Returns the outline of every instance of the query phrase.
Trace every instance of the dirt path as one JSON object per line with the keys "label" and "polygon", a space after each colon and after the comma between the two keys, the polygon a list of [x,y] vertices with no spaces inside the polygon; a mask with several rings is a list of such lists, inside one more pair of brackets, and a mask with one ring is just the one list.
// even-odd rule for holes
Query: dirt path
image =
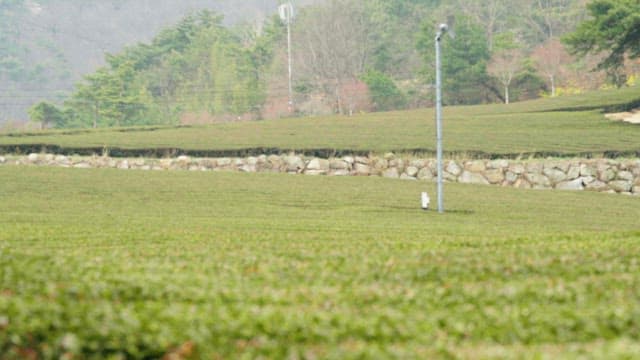
{"label": "dirt path", "polygon": [[634,124],[640,124],[640,109],[636,109],[630,112],[615,113],[607,114],[604,116],[608,119],[616,121],[623,121],[628,122]]}

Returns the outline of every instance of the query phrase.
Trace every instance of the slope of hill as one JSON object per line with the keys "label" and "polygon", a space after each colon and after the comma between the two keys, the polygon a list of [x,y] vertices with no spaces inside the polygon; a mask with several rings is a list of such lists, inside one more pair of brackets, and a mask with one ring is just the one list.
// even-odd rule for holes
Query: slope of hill
{"label": "slope of hill", "polygon": [[[162,156],[169,152],[215,156],[220,155],[230,156],[257,153],[275,153],[293,151],[319,155],[338,153],[424,152],[429,154],[435,150],[434,117],[432,108],[414,111],[362,114],[351,117],[338,116],[253,122],[229,123],[210,126],[139,128],[37,132],[0,135],[0,148],[6,152],[40,152],[43,148],[63,153],[101,154],[105,149],[112,149],[112,155],[136,156],[144,154]],[[452,107],[445,108],[445,149],[449,152],[473,157],[500,156],[506,157],[529,156],[615,156],[640,154],[640,125],[609,121],[603,115],[608,112],[630,110],[640,104],[640,87],[633,87],[621,90],[602,91],[560,98],[543,99],[508,105],[491,105]]]}

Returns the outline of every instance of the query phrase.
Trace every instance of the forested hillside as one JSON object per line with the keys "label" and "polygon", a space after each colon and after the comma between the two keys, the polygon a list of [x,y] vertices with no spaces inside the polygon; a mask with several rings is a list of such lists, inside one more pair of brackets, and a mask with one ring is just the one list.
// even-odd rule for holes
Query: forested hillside
{"label": "forested hillside", "polygon": [[[0,0],[0,124],[10,120],[26,120],[27,114],[26,109],[38,101],[45,99],[59,103],[68,97],[73,89],[73,85],[85,75],[106,64],[105,54],[120,52],[124,47],[152,40],[163,28],[174,25],[188,14],[204,9],[213,10],[225,16],[224,25],[245,23],[249,26],[259,28],[266,17],[274,13],[277,7],[276,0],[100,0]],[[305,4],[308,0],[299,2]]]}
{"label": "forested hillside", "polygon": [[[288,107],[287,29],[274,14],[277,4],[269,1],[154,1],[36,1],[2,0],[2,17],[10,19],[29,19],[12,26],[10,21],[1,23],[7,30],[30,24],[50,36],[68,39],[66,47],[51,41],[48,48],[36,32],[26,32],[22,41],[20,32],[3,31],[6,42],[0,68],[3,84],[10,84],[2,99],[22,110],[44,97],[48,101],[30,109],[31,118],[51,127],[94,127],[205,122],[333,113],[348,114],[428,106],[432,101],[435,26],[440,22],[450,21],[456,38],[443,41],[446,104],[504,103],[543,96],[556,96],[609,86],[624,86],[635,82],[640,65],[626,49],[611,63],[607,46],[588,49],[575,45],[591,41],[574,37],[573,44],[569,36],[608,5],[624,2],[630,17],[618,12],[622,22],[633,29],[637,2],[624,0],[600,0],[590,8],[587,0],[337,0],[295,1],[296,17],[292,25],[294,107]],[[66,49],[83,48],[82,43],[93,44],[93,55],[74,58]],[[106,63],[106,64],[78,81],[78,75]],[[69,18],[43,14],[53,9]],[[94,27],[84,29],[79,17],[88,21]],[[68,27],[48,25],[55,20]],[[183,17],[189,9],[199,11]],[[587,28],[582,34],[594,33]],[[69,92],[71,82],[77,85]]]}

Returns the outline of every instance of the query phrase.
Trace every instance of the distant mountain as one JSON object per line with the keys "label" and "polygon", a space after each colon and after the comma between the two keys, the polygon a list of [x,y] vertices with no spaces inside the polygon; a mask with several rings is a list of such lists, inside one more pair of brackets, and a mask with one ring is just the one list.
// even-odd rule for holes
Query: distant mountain
{"label": "distant mountain", "polygon": [[109,1],[99,0],[53,0],[46,2],[42,1],[41,10],[38,14],[34,14],[29,21],[35,22],[38,26],[31,26],[27,22],[25,31],[50,31],[55,43],[60,46],[70,61],[75,74],[88,72],[103,63],[103,54],[116,52],[124,46],[151,40],[161,28],[174,24],[186,14],[202,9],[212,9],[224,15],[228,25],[243,22],[259,25],[268,16],[276,12],[277,0],[128,0],[113,0]]}
{"label": "distant mountain", "polygon": [[[244,23],[260,27],[266,17],[276,14],[278,0],[72,0],[0,0],[0,124],[10,120],[26,120],[26,108],[43,99],[63,99],[81,77],[104,64],[104,54],[117,52],[126,46],[151,40],[162,28],[176,23],[187,14],[202,9],[211,9],[225,16],[225,23],[230,25]],[[295,5],[302,6],[319,0],[297,0]]]}

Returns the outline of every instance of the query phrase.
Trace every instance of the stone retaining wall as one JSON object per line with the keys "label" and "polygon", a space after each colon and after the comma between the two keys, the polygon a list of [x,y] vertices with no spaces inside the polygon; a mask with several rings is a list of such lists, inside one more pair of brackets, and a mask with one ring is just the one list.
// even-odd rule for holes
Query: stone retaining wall
{"label": "stone retaining wall", "polygon": [[[400,157],[393,154],[383,156],[355,157],[348,156],[328,159],[308,158],[294,154],[280,156],[274,155],[243,158],[192,158],[184,156],[170,159],[125,159],[105,157],[71,157],[49,154],[31,154],[27,156],[0,156],[0,165],[54,166],[72,168],[106,168],[165,171],[170,170],[211,171],[269,172],[315,175],[344,176],[378,176],[410,180],[436,181],[436,161],[432,159],[421,159]],[[526,161],[504,160],[449,160],[445,162],[445,181],[533,189],[585,190],[601,192],[618,193],[640,196],[640,160],[580,159],[566,160],[539,159]]]}

